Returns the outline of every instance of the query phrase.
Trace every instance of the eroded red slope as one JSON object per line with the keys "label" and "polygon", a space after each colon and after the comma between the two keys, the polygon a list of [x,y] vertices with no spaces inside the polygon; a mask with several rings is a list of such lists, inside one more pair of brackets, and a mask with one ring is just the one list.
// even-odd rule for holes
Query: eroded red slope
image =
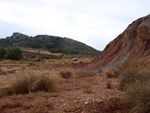
{"label": "eroded red slope", "polygon": [[112,68],[118,65],[119,64],[124,62],[128,60],[134,60],[141,59],[150,58],[150,15],[147,16],[142,18],[141,18],[133,22],[128,26],[126,30],[115,39],[107,45],[103,52],[92,62],[88,65],[89,68],[93,68],[93,69],[101,67],[105,67]]}

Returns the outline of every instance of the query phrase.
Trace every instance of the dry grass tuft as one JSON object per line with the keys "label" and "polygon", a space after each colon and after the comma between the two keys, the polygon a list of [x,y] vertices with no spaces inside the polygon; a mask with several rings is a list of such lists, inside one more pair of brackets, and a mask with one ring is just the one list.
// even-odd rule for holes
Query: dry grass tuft
{"label": "dry grass tuft", "polygon": [[48,100],[44,98],[40,97],[39,98],[30,103],[29,103],[27,107],[31,108],[30,107],[32,108],[30,109],[28,113],[48,113],[50,109],[51,111],[52,107],[52,104],[48,102]]}
{"label": "dry grass tuft", "polygon": [[83,77],[91,77],[95,76],[95,73],[91,72],[80,72],[80,71],[76,73],[76,77],[78,78]]}
{"label": "dry grass tuft", "polygon": [[91,93],[92,93],[93,88],[91,87],[93,86],[88,86],[84,87],[84,91],[83,89],[84,93],[90,94]]}
{"label": "dry grass tuft", "polygon": [[4,89],[0,89],[0,97],[3,97],[8,95],[8,91]]}
{"label": "dry grass tuft", "polygon": [[60,71],[60,74],[62,78],[67,78],[67,79],[71,78],[73,74],[71,73],[73,72],[67,71]]}
{"label": "dry grass tuft", "polygon": [[119,78],[120,80],[119,89],[124,90],[129,86],[133,84],[138,81],[143,82],[147,82],[145,81],[150,80],[150,72],[149,70],[150,68],[148,68],[142,65],[138,65],[134,66],[130,65],[132,66],[127,68],[123,70],[122,71],[122,72]]}
{"label": "dry grass tuft", "polygon": [[57,81],[49,75],[46,75],[44,72],[43,75],[35,75],[35,73],[24,73],[21,75],[16,75],[13,80],[11,84],[12,91],[16,94],[23,94],[31,92],[44,91],[48,92],[54,90],[56,85],[56,83]]}
{"label": "dry grass tuft", "polygon": [[106,70],[105,69],[104,74],[107,78],[113,78],[114,76],[114,74],[112,70]]}
{"label": "dry grass tuft", "polygon": [[121,90],[125,90],[125,94],[123,96],[121,100],[121,104],[125,110],[125,112],[132,113],[149,113],[150,109],[150,65],[149,63],[141,62],[132,62],[134,63],[129,63],[125,64],[120,67],[118,67],[119,72],[120,84],[120,86],[119,84]]}
{"label": "dry grass tuft", "polygon": [[112,85],[110,80],[108,80],[106,84],[106,88],[108,89],[112,89]]}
{"label": "dry grass tuft", "polygon": [[126,111],[129,113],[149,113],[150,109],[150,81],[146,81],[148,82],[141,82],[143,83],[138,82],[134,84],[129,86],[128,89],[125,94],[122,98],[121,103],[123,107],[125,110]]}
{"label": "dry grass tuft", "polygon": [[85,80],[92,85],[98,85],[100,82],[98,77],[89,77]]}
{"label": "dry grass tuft", "polygon": [[4,103],[0,105],[0,109],[7,108],[12,108],[21,107],[22,105],[22,103],[20,101],[16,100],[15,101],[9,102]]}

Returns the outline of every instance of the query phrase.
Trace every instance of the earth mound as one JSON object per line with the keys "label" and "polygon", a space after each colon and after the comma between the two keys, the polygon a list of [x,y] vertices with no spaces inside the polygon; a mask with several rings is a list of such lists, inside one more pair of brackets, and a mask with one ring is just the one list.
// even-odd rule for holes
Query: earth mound
{"label": "earth mound", "polygon": [[147,15],[147,16],[140,18],[135,21],[132,22],[125,30],[125,31],[107,45],[102,53],[94,60],[88,65],[89,68],[96,69],[102,67],[106,67],[109,69],[113,68],[122,63],[126,61],[138,60],[145,59],[149,59],[150,57],[150,15]]}

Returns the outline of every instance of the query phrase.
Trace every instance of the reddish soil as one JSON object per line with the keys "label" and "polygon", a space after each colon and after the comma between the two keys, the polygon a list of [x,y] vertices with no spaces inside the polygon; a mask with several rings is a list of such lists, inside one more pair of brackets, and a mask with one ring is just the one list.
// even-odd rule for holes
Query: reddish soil
{"label": "reddish soil", "polygon": [[147,16],[142,18],[141,18],[133,22],[128,26],[126,30],[115,39],[107,45],[103,52],[92,62],[88,65],[88,68],[95,69],[99,68],[100,67],[114,68],[115,67],[121,63],[128,61],[145,59],[149,59],[150,57],[150,15]]}
{"label": "reddish soil", "polygon": [[[48,72],[52,73],[51,72],[51,70],[56,70],[58,72],[57,70],[63,66],[62,68],[67,69],[73,72],[73,77],[69,79],[61,78],[61,80],[59,80],[59,84],[57,88],[57,89],[52,92],[47,93],[45,92],[41,93],[37,93],[18,95],[12,95],[12,93],[8,87],[4,88],[7,92],[10,91],[10,96],[8,95],[9,96],[0,97],[0,106],[4,105],[7,103],[12,103],[16,101],[20,101],[22,105],[13,107],[9,105],[4,107],[5,108],[0,108],[0,113],[34,113],[30,110],[38,109],[36,110],[42,109],[42,112],[34,111],[36,113],[49,113],[43,111],[43,108],[47,110],[51,113],[111,113],[116,112],[117,109],[118,111],[118,105],[119,97],[124,93],[118,90],[118,80],[116,79],[110,79],[112,88],[110,89],[106,88],[108,79],[99,73],[91,77],[78,77],[78,74],[74,72],[78,71],[77,67],[81,67],[81,64],[70,64],[70,68],[68,63],[68,65],[59,65],[61,66],[55,65],[50,65],[42,64],[42,61],[41,63],[36,65],[37,66],[28,66],[28,64],[6,64],[2,64],[0,65],[1,69],[0,71],[4,72],[4,70],[8,74],[2,75],[4,74],[0,75],[5,77],[9,76],[9,79],[14,74],[19,71],[33,70],[36,71],[40,70]],[[7,72],[12,71],[13,71],[13,73],[9,73]],[[25,65],[25,68],[22,67],[22,65]],[[45,100],[40,100],[41,98]],[[34,104],[34,106],[30,105]],[[0,81],[3,82],[5,81]]]}
{"label": "reddish soil", "polygon": [[[34,103],[34,101],[40,98],[43,98],[47,100],[46,103],[45,109],[47,109],[52,113],[59,113],[58,111],[60,111],[60,113],[115,113],[119,108],[118,107],[118,103],[120,95],[122,95],[122,92],[118,90],[118,83],[116,79],[111,79],[112,83],[112,89],[107,89],[106,87],[107,79],[104,77],[99,76],[95,76],[95,77],[78,78],[64,79],[61,80],[61,87],[56,90],[56,91],[48,93],[37,93],[14,96],[7,96],[0,99],[0,105],[1,105],[7,102],[10,103],[13,101],[19,101],[23,104],[21,106],[12,108],[11,107],[7,107],[0,110],[0,113],[28,113],[32,108],[29,106],[28,108],[26,104],[30,105],[30,103]],[[86,93],[85,94],[84,89],[88,86],[92,87],[92,91],[90,93]],[[43,111],[39,113],[48,113]]]}

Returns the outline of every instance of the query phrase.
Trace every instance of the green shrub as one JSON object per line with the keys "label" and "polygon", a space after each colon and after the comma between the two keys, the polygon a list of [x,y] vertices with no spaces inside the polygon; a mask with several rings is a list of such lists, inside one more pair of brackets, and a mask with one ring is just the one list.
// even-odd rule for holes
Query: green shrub
{"label": "green shrub", "polygon": [[18,60],[22,59],[23,55],[22,57],[22,51],[17,47],[10,47],[12,48],[8,48],[8,50],[5,56],[6,59],[17,60]]}
{"label": "green shrub", "polygon": [[44,56],[41,58],[46,59],[50,59],[50,56]]}
{"label": "green shrub", "polygon": [[0,48],[0,59],[3,59],[7,52],[5,48],[1,47]]}
{"label": "green shrub", "polygon": [[35,63],[31,62],[27,63],[30,65],[28,66],[32,66],[37,65]]}

